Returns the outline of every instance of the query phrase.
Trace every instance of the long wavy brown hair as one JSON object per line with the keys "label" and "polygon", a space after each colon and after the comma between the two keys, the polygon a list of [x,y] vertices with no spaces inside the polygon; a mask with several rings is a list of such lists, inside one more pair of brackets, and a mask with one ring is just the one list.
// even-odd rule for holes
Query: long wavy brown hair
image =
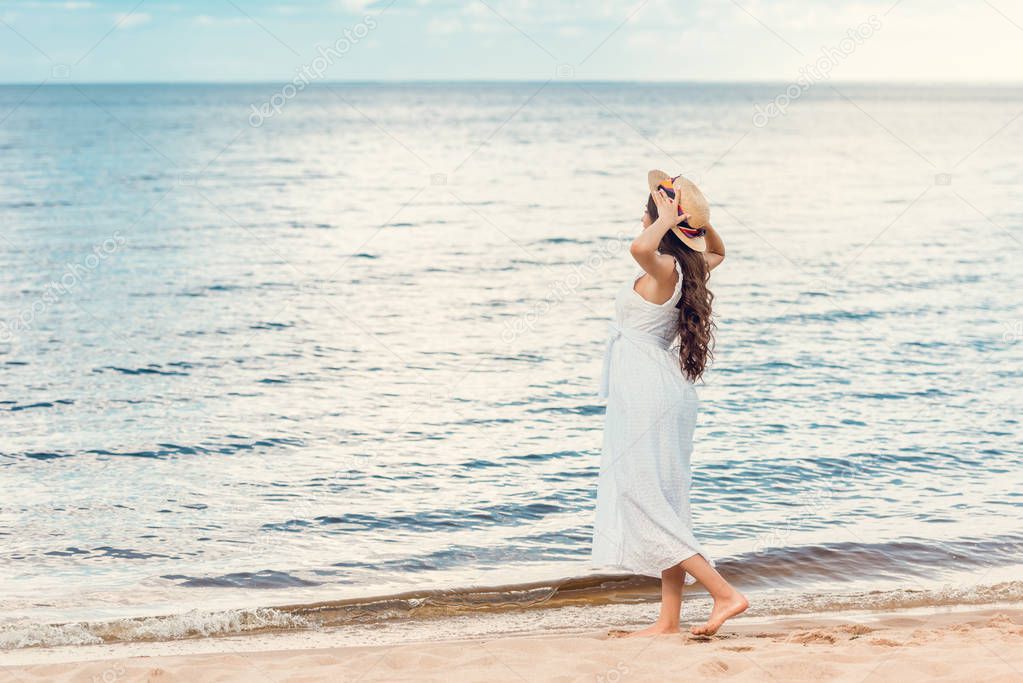
{"label": "long wavy brown hair", "polygon": [[[683,374],[691,381],[695,382],[701,377],[708,363],[713,357],[715,323],[712,316],[713,293],[706,287],[709,273],[704,257],[684,244],[670,229],[662,238],[658,248],[659,253],[673,256],[679,264],[682,272],[682,294],[676,306],[679,310],[680,350],[680,363]],[[655,221],[658,216],[656,205],[651,195],[648,199],[647,212]]]}

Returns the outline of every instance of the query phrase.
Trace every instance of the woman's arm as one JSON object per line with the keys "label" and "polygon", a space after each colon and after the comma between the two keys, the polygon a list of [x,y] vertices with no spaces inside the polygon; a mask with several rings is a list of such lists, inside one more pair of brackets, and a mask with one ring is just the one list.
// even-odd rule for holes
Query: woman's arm
{"label": "woman's arm", "polygon": [[706,233],[705,237],[707,248],[703,255],[709,271],[716,267],[721,264],[725,257],[725,246],[720,236],[712,226],[709,224],[705,226]]}
{"label": "woman's arm", "polygon": [[677,277],[674,258],[668,255],[659,254],[657,250],[662,238],[674,224],[682,219],[678,214],[678,199],[669,198],[661,189],[652,195],[657,206],[658,219],[644,229],[633,241],[630,247],[630,253],[643,270],[656,281],[658,290],[666,290],[669,296],[673,290]]}

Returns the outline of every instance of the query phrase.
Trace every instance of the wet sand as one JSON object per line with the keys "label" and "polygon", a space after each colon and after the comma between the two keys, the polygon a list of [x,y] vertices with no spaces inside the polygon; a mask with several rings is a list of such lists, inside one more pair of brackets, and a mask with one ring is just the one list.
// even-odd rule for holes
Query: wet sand
{"label": "wet sand", "polygon": [[331,632],[27,650],[4,652],[0,681],[103,681],[122,683],[130,681],[192,682],[211,681],[565,681],[629,682],[675,680],[771,681],[776,680],[891,681],[943,680],[950,681],[1023,682],[1023,609],[1017,605],[964,611],[949,609],[762,619],[737,619],[714,638],[704,639],[681,635],[644,639],[608,639],[605,633],[558,634],[462,641],[410,643],[383,647],[330,647]]}

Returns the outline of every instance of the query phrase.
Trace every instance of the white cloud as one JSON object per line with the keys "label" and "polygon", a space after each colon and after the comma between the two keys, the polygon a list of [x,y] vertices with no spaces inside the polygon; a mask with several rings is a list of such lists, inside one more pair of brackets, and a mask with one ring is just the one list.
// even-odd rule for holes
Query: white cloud
{"label": "white cloud", "polygon": [[468,16],[483,17],[489,17],[493,16],[492,12],[484,5],[478,2],[467,2],[462,8],[462,13]]}
{"label": "white cloud", "polygon": [[426,25],[426,31],[431,34],[436,35],[447,35],[455,33],[462,30],[462,24],[458,19],[441,17],[437,17],[428,21]]}
{"label": "white cloud", "polygon": [[197,25],[207,27],[237,25],[248,23],[249,19],[245,17],[218,17],[202,14],[204,15],[198,15],[192,19],[193,23]]}
{"label": "white cloud", "polygon": [[334,5],[339,9],[350,12],[361,13],[364,11],[377,0],[335,0]]}
{"label": "white cloud", "polygon": [[[95,7],[95,3],[84,0],[68,0],[64,2],[43,2],[39,0],[29,0],[21,2],[7,2],[7,6],[16,6],[23,9],[37,9],[52,10],[58,8],[71,10],[86,9]],[[4,15],[8,17],[14,15]]]}
{"label": "white cloud", "polygon": [[135,13],[118,15],[116,19],[116,25],[118,29],[126,30],[138,27],[146,24],[150,22],[152,17],[149,13]]}

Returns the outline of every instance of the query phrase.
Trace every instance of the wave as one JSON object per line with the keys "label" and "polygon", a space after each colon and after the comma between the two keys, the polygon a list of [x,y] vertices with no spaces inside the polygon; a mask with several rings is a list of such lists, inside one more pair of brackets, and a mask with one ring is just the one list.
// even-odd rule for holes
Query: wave
{"label": "wave", "polygon": [[[875,543],[853,541],[793,546],[775,545],[783,538],[766,533],[750,545],[752,550],[717,559],[718,570],[745,590],[758,591],[789,589],[800,592],[859,586],[863,577],[895,586],[911,582],[939,582],[959,573],[1017,566],[1023,557],[1023,534],[1006,534],[989,538],[927,539],[900,539]],[[222,587],[260,589],[286,589],[299,586],[328,586],[337,581],[348,584],[353,569],[404,575],[478,563],[485,566],[526,562],[539,546],[551,549],[566,542],[565,530],[512,538],[507,545],[492,546],[450,545],[428,554],[383,560],[339,562],[311,573],[269,570],[212,575],[167,574],[160,577],[184,588]],[[611,580],[597,574],[555,581],[498,587],[515,595],[545,586],[553,592],[585,589],[595,594],[618,588],[618,583],[628,577],[631,592],[636,586],[654,587],[649,597],[656,598],[656,582],[615,574]],[[591,534],[587,527],[575,527],[573,545],[587,541]],[[583,561],[578,553],[567,552],[556,559]],[[437,595],[461,597],[462,589],[443,591]],[[499,589],[479,589],[490,596]]]}
{"label": "wave", "polygon": [[[560,608],[594,608],[652,603],[659,599],[659,582],[651,578],[621,575],[596,575],[552,581],[462,589],[417,591],[383,596],[270,607],[216,611],[194,610],[179,614],[105,621],[52,624],[17,622],[0,625],[0,650],[28,648],[178,640],[195,638],[291,632],[308,630],[349,628],[374,629],[397,624],[406,640],[419,624],[423,633],[440,631],[426,627],[442,620],[463,617],[507,617],[509,627],[515,622],[514,617],[530,610],[556,610]],[[1008,581],[990,585],[925,589],[899,589],[837,593],[794,593],[758,595],[748,615],[756,617],[1015,603],[1023,602],[1023,581]],[[599,609],[592,609],[591,628],[600,628],[607,623]],[[544,617],[545,628],[558,629],[557,615]],[[579,627],[578,610],[573,611],[574,627]],[[686,588],[699,593],[701,588]]]}
{"label": "wave", "polygon": [[238,435],[226,435],[223,439],[236,439],[232,441],[212,442],[190,445],[167,443],[158,443],[156,449],[134,451],[124,450],[92,449],[76,452],[30,452],[12,453],[0,451],[0,457],[12,461],[25,459],[42,461],[80,456],[134,457],[139,458],[167,459],[179,456],[198,455],[229,455],[241,452],[253,451],[265,448],[288,447],[298,447],[306,444],[303,440],[293,437],[270,437],[252,440]]}
{"label": "wave", "polygon": [[39,646],[84,645],[119,642],[177,640],[186,638],[220,636],[309,628],[311,624],[305,623],[297,616],[270,608],[260,608],[249,610],[230,610],[210,612],[196,610],[176,615],[117,620],[113,621],[58,624],[35,624],[15,623],[0,626],[0,649],[16,649]]}
{"label": "wave", "polygon": [[[178,640],[202,637],[232,636],[347,627],[369,627],[399,622],[406,636],[416,623],[469,615],[505,615],[526,610],[646,603],[658,600],[658,581],[643,577],[621,576],[589,576],[558,581],[460,590],[442,590],[414,592],[364,599],[341,600],[279,607],[214,611],[194,610],[180,614],[109,621],[56,624],[11,623],[0,625],[0,649],[10,649]],[[986,586],[945,588],[928,590],[906,589],[838,594],[804,594],[758,598],[749,616],[775,616],[852,611],[905,609],[1023,602],[1023,581],[1012,581]],[[592,628],[602,626],[604,620],[595,612]],[[556,628],[556,620],[544,619]]]}

